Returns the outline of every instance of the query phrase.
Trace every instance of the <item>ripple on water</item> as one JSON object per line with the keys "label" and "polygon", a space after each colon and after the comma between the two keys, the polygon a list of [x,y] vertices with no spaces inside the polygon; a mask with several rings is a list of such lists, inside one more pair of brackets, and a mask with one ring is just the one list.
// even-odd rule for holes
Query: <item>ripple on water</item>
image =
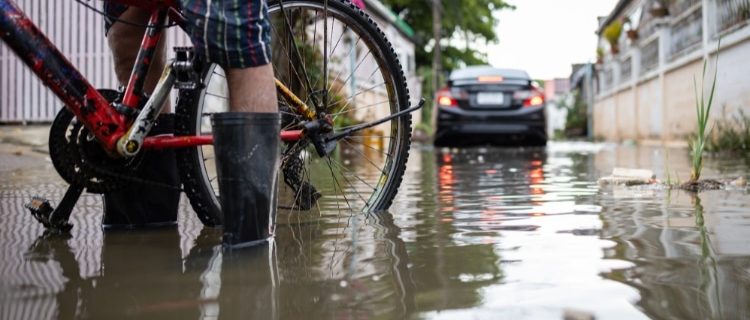
{"label": "ripple on water", "polygon": [[[65,188],[50,166],[38,165],[0,178],[0,262],[0,318],[102,317],[125,314],[135,317],[184,318],[214,318],[220,315],[240,315],[261,318],[478,318],[561,318],[566,311],[577,310],[603,318],[750,318],[750,238],[750,197],[746,191],[704,193],[699,196],[656,188],[600,188],[595,180],[615,166],[652,168],[661,176],[666,154],[658,148],[582,143],[550,143],[548,148],[504,149],[490,148],[456,149],[414,148],[398,197],[389,211],[366,215],[338,210],[335,199],[329,199],[321,205],[329,209],[318,216],[280,212],[276,240],[262,249],[229,253],[220,248],[221,229],[203,228],[183,198],[177,229],[112,234],[101,232],[101,198],[90,194],[82,198],[74,214],[74,228],[70,239],[43,239],[42,229],[21,207],[32,194],[60,200]],[[706,176],[721,177],[747,173],[747,166],[722,159],[707,159]],[[685,150],[670,150],[670,169],[687,169],[687,158],[676,156]],[[354,184],[352,190],[367,187]]]}

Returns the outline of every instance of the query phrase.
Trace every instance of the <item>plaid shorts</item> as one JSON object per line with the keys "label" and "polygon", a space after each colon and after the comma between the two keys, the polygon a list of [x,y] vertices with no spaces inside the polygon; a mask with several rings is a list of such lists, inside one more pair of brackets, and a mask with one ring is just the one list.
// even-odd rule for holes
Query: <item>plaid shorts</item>
{"label": "plaid shorts", "polygon": [[[270,63],[271,58],[270,25],[268,17],[268,8],[265,0],[180,0],[182,11],[186,18],[187,22],[186,30],[191,38],[196,52],[204,57],[209,61],[219,64],[224,68],[245,68],[259,66]],[[107,30],[116,22],[114,18],[118,18],[128,7],[121,4],[105,1],[104,9],[108,16],[105,21],[105,26]]]}

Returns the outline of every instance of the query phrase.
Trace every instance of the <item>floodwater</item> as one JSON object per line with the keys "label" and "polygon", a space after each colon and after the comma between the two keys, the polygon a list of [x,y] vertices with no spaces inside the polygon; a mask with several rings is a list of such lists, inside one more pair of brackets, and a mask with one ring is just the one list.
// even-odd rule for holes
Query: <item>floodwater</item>
{"label": "floodwater", "polygon": [[[184,201],[178,229],[103,233],[100,229],[101,203],[97,195],[84,195],[74,213],[75,226],[69,239],[42,237],[43,229],[21,207],[33,194],[59,200],[65,187],[48,163],[26,164],[13,170],[0,169],[0,319],[90,318],[95,319],[130,318],[182,319],[202,318],[285,319],[493,319],[508,318],[561,319],[567,313],[578,312],[601,319],[675,318],[680,319],[750,319],[750,195],[747,189],[704,192],[699,196],[656,188],[617,188],[597,186],[596,180],[616,167],[652,168],[660,178],[685,179],[689,171],[686,150],[582,143],[552,143],[545,149],[506,149],[478,148],[455,150],[414,147],[402,188],[390,212],[369,215],[326,214],[302,219],[280,216],[276,240],[266,247],[230,252],[221,251],[219,232],[201,227]],[[726,157],[707,159],[703,176],[720,178],[749,174],[748,160]]]}

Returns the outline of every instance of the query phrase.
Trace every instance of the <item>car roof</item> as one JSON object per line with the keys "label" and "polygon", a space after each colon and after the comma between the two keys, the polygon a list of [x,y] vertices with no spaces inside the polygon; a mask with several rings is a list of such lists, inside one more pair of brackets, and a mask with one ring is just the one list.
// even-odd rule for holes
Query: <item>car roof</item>
{"label": "car roof", "polygon": [[480,76],[499,76],[507,78],[530,80],[528,73],[522,70],[514,69],[497,68],[486,65],[481,66],[472,66],[456,70],[451,73],[449,79],[450,80],[474,79]]}

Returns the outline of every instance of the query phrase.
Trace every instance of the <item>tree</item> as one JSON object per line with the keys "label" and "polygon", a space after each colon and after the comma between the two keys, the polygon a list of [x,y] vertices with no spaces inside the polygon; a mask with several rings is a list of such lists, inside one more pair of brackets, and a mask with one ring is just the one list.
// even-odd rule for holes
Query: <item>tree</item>
{"label": "tree", "polygon": [[[487,63],[487,54],[476,49],[475,42],[496,43],[498,39],[495,29],[498,20],[494,14],[499,10],[515,8],[503,0],[439,0],[442,5],[442,23],[441,62],[443,71],[450,71],[465,65],[482,64]],[[431,66],[434,46],[432,23],[432,1],[418,0],[384,0],[383,2],[415,29],[417,42],[416,63],[418,67]]]}
{"label": "tree", "polygon": [[[415,57],[418,72],[423,78],[422,95],[427,101],[428,106],[433,104],[434,91],[442,85],[443,73],[466,65],[487,64],[487,55],[476,47],[476,42],[494,43],[498,41],[495,27],[498,21],[494,13],[503,9],[513,9],[514,7],[502,0],[382,0],[398,15],[414,28],[417,43]],[[423,127],[429,128],[432,108],[422,108]],[[437,46],[439,51],[434,51],[436,34],[433,29],[433,22],[441,25],[439,34],[442,39]],[[439,61],[433,65],[433,57],[439,57]],[[437,15],[437,19],[431,18]]]}

